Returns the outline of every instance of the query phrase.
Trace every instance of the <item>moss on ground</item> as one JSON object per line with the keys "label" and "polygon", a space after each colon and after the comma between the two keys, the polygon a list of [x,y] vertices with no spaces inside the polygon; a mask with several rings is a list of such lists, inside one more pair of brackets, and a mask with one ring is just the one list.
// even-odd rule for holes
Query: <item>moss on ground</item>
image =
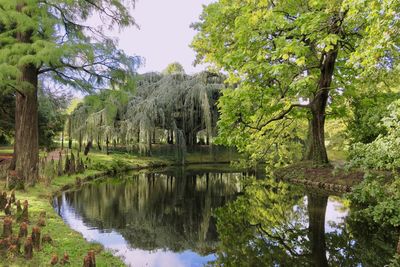
{"label": "moss on ground", "polygon": [[[25,191],[16,191],[16,198],[22,201],[28,200],[29,204],[29,215],[30,219],[29,230],[30,235],[32,227],[36,225],[40,212],[46,211],[46,226],[43,227],[41,233],[48,234],[53,238],[53,245],[45,244],[40,252],[34,252],[33,259],[26,261],[21,255],[11,259],[5,254],[0,255],[0,266],[50,266],[50,261],[53,254],[57,254],[60,260],[66,251],[69,255],[70,261],[70,266],[82,266],[84,257],[90,249],[96,251],[96,260],[97,266],[124,266],[122,260],[114,256],[109,252],[104,250],[101,245],[89,242],[84,239],[81,234],[69,228],[52,207],[52,200],[55,193],[70,185],[74,185],[77,177],[81,178],[98,176],[105,171],[93,168],[101,166],[108,170],[111,165],[117,161],[122,163],[120,166],[132,168],[139,168],[155,166],[168,165],[172,163],[158,158],[147,158],[131,156],[126,154],[108,155],[97,153],[90,153],[90,157],[92,162],[84,174],[70,175],[64,175],[56,178],[48,184],[40,182]],[[14,235],[18,233],[19,226],[14,219],[13,228]],[[2,231],[4,212],[0,212],[0,226]],[[0,180],[0,191],[4,191],[5,181]],[[13,214],[15,214],[15,206],[13,206]]]}

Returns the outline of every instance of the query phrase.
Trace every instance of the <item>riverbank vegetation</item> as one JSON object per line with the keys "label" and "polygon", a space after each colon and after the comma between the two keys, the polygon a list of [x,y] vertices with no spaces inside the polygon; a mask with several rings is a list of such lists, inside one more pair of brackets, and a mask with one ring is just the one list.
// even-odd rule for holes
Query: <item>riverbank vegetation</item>
{"label": "riverbank vegetation", "polygon": [[[188,75],[179,63],[170,63],[164,71],[138,74],[137,69],[143,61],[140,57],[128,55],[118,48],[116,40],[105,34],[106,30],[137,26],[130,12],[135,1],[113,0],[85,1],[5,1],[0,2],[0,145],[0,187],[8,192],[18,189],[17,196],[32,205],[32,218],[37,221],[40,211],[46,211],[49,222],[46,229],[54,240],[54,244],[43,248],[31,261],[32,265],[48,264],[53,252],[62,255],[61,247],[72,251],[82,246],[86,250],[80,254],[69,253],[73,264],[80,262],[91,248],[98,250],[97,246],[88,244],[66,226],[49,205],[49,200],[55,192],[103,173],[113,173],[140,167],[197,163],[221,163],[236,162],[239,166],[252,167],[265,164],[269,179],[250,182],[240,197],[217,212],[222,251],[217,262],[226,265],[276,264],[269,253],[273,251],[277,261],[283,262],[291,254],[289,264],[309,264],[308,260],[297,262],[298,257],[309,254],[322,266],[342,264],[342,255],[317,249],[314,240],[321,240],[321,233],[304,238],[305,228],[295,224],[293,236],[275,236],[278,226],[288,224],[287,218],[297,219],[296,214],[279,213],[280,209],[291,211],[298,204],[299,195],[278,179],[314,186],[323,189],[343,189],[354,208],[348,222],[353,229],[360,217],[374,228],[378,224],[390,227],[389,247],[382,248],[383,254],[395,254],[395,242],[400,255],[400,239],[396,230],[400,225],[400,89],[399,85],[400,31],[400,3],[396,1],[361,0],[309,1],[261,1],[219,0],[205,6],[199,20],[191,26],[197,31],[191,45],[196,53],[196,62],[209,64],[207,71]],[[98,260],[107,265],[122,264],[107,252],[98,252]],[[327,199],[306,194],[308,201],[326,208]],[[318,224],[326,218],[315,214],[309,206],[309,224]],[[379,265],[370,256],[364,254],[359,261]],[[73,91],[84,92],[83,99],[73,99]],[[279,198],[283,205],[263,205]],[[98,17],[101,25],[92,26],[89,21]],[[241,228],[243,234],[236,240],[230,239]],[[399,256],[394,255],[392,265],[398,264]],[[22,258],[16,256],[15,263],[22,265]],[[361,233],[355,238],[364,242]],[[358,244],[352,250],[362,251]]]}

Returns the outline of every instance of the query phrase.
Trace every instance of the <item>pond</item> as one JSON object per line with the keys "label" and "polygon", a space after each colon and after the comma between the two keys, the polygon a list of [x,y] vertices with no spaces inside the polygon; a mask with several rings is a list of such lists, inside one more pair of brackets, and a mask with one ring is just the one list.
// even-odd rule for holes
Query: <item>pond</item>
{"label": "pond", "polygon": [[[255,186],[259,179],[246,184],[249,174],[233,170],[228,166],[216,165],[185,168],[176,168],[150,172],[134,172],[82,185],[80,189],[63,193],[54,199],[54,206],[57,212],[71,228],[81,233],[87,240],[100,243],[131,266],[142,266],[167,267],[216,265],[235,266],[326,266],[330,265],[343,266],[383,266],[393,254],[397,237],[392,229],[384,229],[360,218],[349,219],[351,215],[349,204],[344,198],[282,183]],[[226,206],[217,212],[217,208]],[[256,173],[261,179],[262,174]]]}

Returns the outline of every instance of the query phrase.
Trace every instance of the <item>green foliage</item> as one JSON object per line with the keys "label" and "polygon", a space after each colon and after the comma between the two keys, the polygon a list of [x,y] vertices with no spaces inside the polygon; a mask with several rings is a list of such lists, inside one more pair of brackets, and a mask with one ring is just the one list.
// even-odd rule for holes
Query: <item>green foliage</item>
{"label": "green foliage", "polygon": [[[2,0],[0,4],[0,23],[1,27],[0,44],[0,86],[2,90],[20,91],[29,90],[31,85],[19,81],[22,69],[27,66],[32,66],[36,68],[36,72],[30,75],[41,75],[48,83],[57,84],[86,91],[91,91],[95,88],[109,86],[119,86],[127,83],[129,77],[135,68],[138,62],[137,58],[126,56],[121,50],[117,49],[115,40],[107,37],[103,34],[104,26],[111,28],[129,26],[135,24],[129,13],[129,5],[135,1],[111,0],[103,0],[94,2],[82,0],[78,1],[59,1],[43,2],[35,0],[31,1],[24,1]],[[86,21],[99,16],[103,24],[98,27],[91,27]]]}
{"label": "green foliage", "polygon": [[[307,257],[297,257],[302,253],[306,254],[308,250],[304,247],[308,241],[300,236],[305,233],[302,225],[305,206],[299,200],[300,196],[300,192],[290,190],[288,184],[277,182],[269,179],[261,181],[252,180],[246,182],[244,195],[238,197],[236,201],[229,203],[224,207],[217,211],[217,225],[219,236],[221,240],[218,256],[218,264],[230,266],[273,266],[279,263],[285,262],[291,266],[301,266],[307,265]],[[293,206],[298,205],[295,213]]]}
{"label": "green foliage", "polygon": [[368,168],[388,170],[398,170],[400,163],[400,120],[400,100],[396,100],[387,107],[388,116],[383,118],[380,123],[381,127],[388,133],[384,135],[380,134],[373,142],[367,144],[359,143],[354,144],[350,152],[349,156],[351,160],[350,164],[354,166],[359,166]]}
{"label": "green foliage", "polygon": [[[337,116],[344,116],[348,105],[346,100],[358,91],[362,91],[364,87],[357,87],[357,81],[362,77],[368,77],[367,73],[374,73],[373,79],[382,80],[397,73],[398,65],[397,49],[395,45],[397,38],[399,4],[392,1],[380,1],[376,0],[360,1],[337,0],[333,1],[263,1],[219,0],[205,7],[199,23],[193,25],[199,31],[191,44],[197,53],[197,62],[211,63],[213,67],[228,72],[230,84],[239,84],[238,88],[226,90],[220,100],[221,119],[220,126],[220,142],[238,146],[241,151],[245,151],[256,158],[275,153],[275,144],[286,147],[289,152],[294,144],[286,144],[303,137],[305,133],[296,133],[295,129],[311,117],[309,112],[302,109],[312,109],[317,105],[322,91],[329,91],[329,102],[321,108]],[[329,81],[328,73],[323,70],[324,63],[333,57],[335,62],[329,67],[333,68],[332,82]],[[324,88],[319,87],[327,80],[329,84]],[[280,138],[286,135],[294,135],[295,138]],[[288,126],[291,120],[297,121]]]}
{"label": "green foliage", "polygon": [[[226,144],[230,146],[236,146],[240,152],[250,154],[250,161],[256,162],[261,159],[274,164],[278,167],[285,163],[301,159],[303,152],[307,129],[307,122],[303,120],[299,119],[304,114],[303,110],[297,110],[293,112],[291,117],[265,125],[260,130],[250,126],[260,124],[266,113],[273,112],[277,115],[280,111],[279,106],[286,105],[282,103],[277,106],[270,107],[265,101],[265,92],[264,88],[247,85],[243,85],[236,89],[227,89],[223,91],[223,95],[219,101],[218,106],[221,112],[220,119],[218,123],[219,134],[217,142],[221,144]],[[286,104],[287,107],[291,104]]]}
{"label": "green foliage", "polygon": [[112,173],[117,173],[119,172],[128,170],[130,166],[130,164],[120,159],[113,159],[111,160],[113,161],[109,162],[98,161],[94,163],[93,164],[92,168],[95,170]]}
{"label": "green foliage", "polygon": [[183,67],[180,63],[176,62],[169,64],[163,72],[164,75],[178,74],[179,73],[184,74],[185,72],[184,68]]}
{"label": "green foliage", "polygon": [[387,135],[387,130],[381,122],[381,120],[389,115],[388,105],[399,96],[397,93],[378,93],[370,92],[369,94],[354,98],[354,100],[350,103],[353,110],[353,118],[351,118],[347,131],[351,143],[370,143],[376,139],[380,135]]}
{"label": "green foliage", "polygon": [[39,146],[45,147],[49,149],[54,148],[54,139],[58,133],[62,131],[66,120],[66,109],[70,100],[70,96],[67,94],[61,94],[53,93],[49,90],[42,89],[39,93],[38,99],[39,105],[38,113],[39,133]]}
{"label": "green foliage", "polygon": [[[39,145],[42,147],[50,148],[54,147],[54,138],[63,128],[66,118],[65,111],[70,99],[69,94],[57,92],[53,92],[50,90],[42,87],[39,91],[38,101],[39,105],[38,110],[39,136]],[[15,96],[11,93],[4,95],[0,95],[0,104],[2,108],[2,118],[0,121],[0,145],[2,142],[6,144],[10,142],[14,134],[15,120],[14,116],[15,110]]]}
{"label": "green foliage", "polygon": [[4,145],[10,143],[14,128],[15,103],[14,96],[11,94],[2,94],[0,91],[0,111],[1,115],[0,124],[0,144]]}
{"label": "green foliage", "polygon": [[368,174],[360,185],[356,186],[350,196],[353,205],[362,208],[358,211],[358,215],[371,218],[377,223],[391,225],[396,227],[400,226],[400,206],[397,204],[400,203],[400,180],[397,176],[392,182],[388,182],[388,178],[371,174]]}

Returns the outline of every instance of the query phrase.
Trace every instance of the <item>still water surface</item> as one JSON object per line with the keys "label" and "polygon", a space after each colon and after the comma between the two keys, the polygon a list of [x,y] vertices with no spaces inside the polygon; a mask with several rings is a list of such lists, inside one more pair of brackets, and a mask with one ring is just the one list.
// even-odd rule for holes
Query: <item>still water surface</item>
{"label": "still water surface", "polygon": [[[222,250],[217,254],[218,236],[214,211],[228,202],[234,201],[243,190],[243,181],[248,174],[230,170],[225,166],[214,167],[202,166],[195,169],[184,169],[180,168],[155,172],[130,173],[84,185],[77,191],[63,193],[54,199],[54,206],[58,213],[71,228],[82,233],[87,240],[100,243],[124,260],[127,265],[134,266],[174,267],[187,266],[203,266],[214,262],[219,255],[226,255]],[[335,262],[334,256],[347,266],[355,266],[364,265],[362,255],[357,255],[357,250],[349,252],[345,247],[354,247],[356,242],[348,232],[346,219],[350,211],[343,198],[319,192],[310,193],[296,188],[296,204],[291,207],[297,221],[288,223],[304,226],[304,238],[314,240],[306,244],[308,249],[293,248],[295,254],[305,250],[309,255],[304,255],[309,259],[300,264],[324,266],[327,258],[331,262]],[[285,251],[285,244],[280,245],[278,240],[267,240],[265,251],[281,247],[283,254],[287,253],[288,263],[293,255]],[[368,237],[361,248],[361,252],[374,254],[374,247],[368,245]],[[277,265],[285,265],[286,256],[281,257],[274,260]],[[389,245],[385,252],[378,257],[389,257],[391,251]],[[371,241],[381,242],[383,241],[371,236]],[[373,260],[366,266],[375,266]],[[242,261],[239,265],[252,265]],[[386,260],[375,262],[377,266]],[[292,235],[296,240],[300,237]],[[288,198],[294,198],[289,193]]]}

